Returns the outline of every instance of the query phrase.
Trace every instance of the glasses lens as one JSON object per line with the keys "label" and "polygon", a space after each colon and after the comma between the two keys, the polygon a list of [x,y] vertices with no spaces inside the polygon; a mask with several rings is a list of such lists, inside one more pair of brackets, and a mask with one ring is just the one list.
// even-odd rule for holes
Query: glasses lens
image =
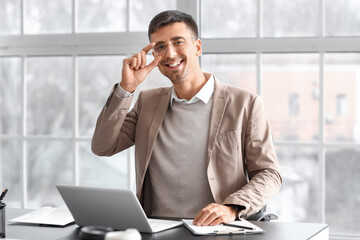
{"label": "glasses lens", "polygon": [[163,55],[166,51],[166,45],[164,44],[157,44],[159,45],[155,45],[154,48],[154,53],[157,55]]}

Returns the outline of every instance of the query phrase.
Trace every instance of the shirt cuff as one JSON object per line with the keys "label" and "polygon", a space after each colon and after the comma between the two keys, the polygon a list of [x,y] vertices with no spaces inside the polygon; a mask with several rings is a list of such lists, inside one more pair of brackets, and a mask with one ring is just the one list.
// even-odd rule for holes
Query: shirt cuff
{"label": "shirt cuff", "polygon": [[115,94],[120,98],[127,98],[134,95],[134,93],[131,93],[126,91],[122,88],[120,84],[117,84],[117,85],[115,89]]}

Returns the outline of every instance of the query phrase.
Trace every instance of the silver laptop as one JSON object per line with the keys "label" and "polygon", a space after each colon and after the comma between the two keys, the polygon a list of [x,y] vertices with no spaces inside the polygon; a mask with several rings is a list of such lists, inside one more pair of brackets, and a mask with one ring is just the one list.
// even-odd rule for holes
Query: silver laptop
{"label": "silver laptop", "polygon": [[129,228],[135,228],[139,231],[145,233],[153,233],[166,230],[183,224],[181,221],[174,221],[158,219],[148,219],[137,198],[132,191],[128,190],[113,189],[86,187],[75,186],[57,185],[57,188],[65,203],[73,216],[76,223],[80,226],[104,226],[113,228],[117,230],[123,230]]}

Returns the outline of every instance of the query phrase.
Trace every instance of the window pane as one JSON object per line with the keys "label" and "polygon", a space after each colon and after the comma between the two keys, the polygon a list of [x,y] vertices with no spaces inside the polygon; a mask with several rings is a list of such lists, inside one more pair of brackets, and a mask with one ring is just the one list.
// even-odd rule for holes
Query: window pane
{"label": "window pane", "polygon": [[325,222],[329,224],[330,234],[347,235],[355,235],[360,238],[360,223],[359,219],[360,213],[360,184],[359,186],[360,178],[360,153],[359,149],[339,149],[335,150],[330,150],[326,151],[326,189],[325,215],[326,217]]}
{"label": "window pane", "polygon": [[320,194],[321,190],[320,185],[320,171],[319,158],[316,149],[309,148],[289,147],[277,147],[276,151],[280,165],[280,170],[283,181],[280,192],[271,199],[267,206],[267,211],[277,214],[280,221],[291,222],[321,222]]}
{"label": "window pane", "polygon": [[326,28],[326,35],[331,36],[360,36],[360,19],[359,15],[360,9],[360,1],[356,0],[341,0],[343,1],[335,0],[326,0],[325,3],[326,19],[325,17],[326,24],[325,22]]}
{"label": "window pane", "polygon": [[[263,85],[262,98],[269,117],[275,141],[282,140],[311,141],[318,140],[319,94],[319,76],[318,55],[314,54],[263,54],[263,67],[262,71]],[[293,95],[297,95],[298,99],[296,105],[289,101]],[[298,114],[293,114],[296,110]],[[290,106],[293,109],[289,110]]]}
{"label": "window pane", "polygon": [[237,86],[256,93],[256,54],[204,54],[201,58],[202,69],[206,72],[214,74],[221,82]]}
{"label": "window pane", "polygon": [[176,9],[176,0],[151,0],[153,1],[145,0],[138,0],[136,1],[129,1],[130,5],[130,31],[145,31],[147,32],[149,24],[152,18],[157,14],[163,11],[168,10],[172,10]]}
{"label": "window pane", "polygon": [[72,18],[72,0],[51,1],[47,0],[24,0],[25,8],[24,15],[24,31],[26,34],[61,33],[67,33],[71,32],[71,28],[72,24],[71,20]]}
{"label": "window pane", "polygon": [[250,0],[244,0],[240,1],[236,0],[226,0],[222,1],[214,0],[201,0],[201,36],[204,38],[249,37],[256,37],[256,1]]}
{"label": "window pane", "polygon": [[325,85],[325,129],[326,141],[335,141],[360,142],[360,54],[342,53],[325,54],[325,67],[324,71]]}
{"label": "window pane", "polygon": [[0,3],[0,14],[1,18],[0,25],[0,34],[19,34],[20,32],[20,0],[1,0]]}
{"label": "window pane", "polygon": [[21,121],[22,99],[22,95],[21,58],[11,57],[9,58],[0,58],[0,79],[1,77],[0,86],[0,134],[21,134]]}
{"label": "window pane", "polygon": [[72,58],[68,57],[34,57],[32,58],[28,58],[27,65],[27,85],[28,91],[27,95],[28,99],[27,114],[27,130],[28,134],[45,135],[71,136],[72,132],[73,104],[72,63]]}
{"label": "window pane", "polygon": [[126,0],[118,0],[114,1],[110,0],[77,0],[77,32],[118,32],[126,30]]}
{"label": "window pane", "polygon": [[319,25],[318,21],[319,17],[319,1],[309,0],[294,0],[290,1],[276,0],[267,0],[262,2],[263,4],[263,37],[296,37],[315,36],[319,35]]}
{"label": "window pane", "polygon": [[91,152],[91,142],[81,142],[78,144],[79,148],[79,168],[80,166],[79,175],[80,185],[86,186],[99,187],[122,188],[127,188],[128,184],[128,150],[119,153],[111,157],[99,157],[95,155]]}
{"label": "window pane", "polygon": [[22,189],[21,180],[22,172],[21,174],[22,165],[22,161],[21,142],[14,140],[1,140],[0,143],[0,187],[1,191],[6,188],[9,188],[5,201],[8,207],[17,208],[21,207],[22,199]]}
{"label": "window pane", "polygon": [[107,99],[114,84],[119,82],[121,78],[122,63],[123,57],[119,56],[87,56],[85,57],[79,57],[78,60],[79,98],[79,134],[82,136],[86,136],[91,137],[94,131],[97,118]]}
{"label": "window pane", "polygon": [[64,204],[60,196],[55,187],[56,184],[63,184],[74,185],[74,173],[73,146],[71,141],[40,140],[29,140],[27,145],[28,175],[28,193],[29,199],[28,208],[39,208],[43,206],[63,206]]}

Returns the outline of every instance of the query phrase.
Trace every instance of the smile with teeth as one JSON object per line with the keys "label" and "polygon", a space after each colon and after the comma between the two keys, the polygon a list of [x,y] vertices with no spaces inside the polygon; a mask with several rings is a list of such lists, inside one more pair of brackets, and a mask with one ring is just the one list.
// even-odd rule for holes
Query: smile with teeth
{"label": "smile with teeth", "polygon": [[167,66],[171,68],[176,68],[181,65],[181,64],[183,60],[178,61],[167,64],[164,64]]}

